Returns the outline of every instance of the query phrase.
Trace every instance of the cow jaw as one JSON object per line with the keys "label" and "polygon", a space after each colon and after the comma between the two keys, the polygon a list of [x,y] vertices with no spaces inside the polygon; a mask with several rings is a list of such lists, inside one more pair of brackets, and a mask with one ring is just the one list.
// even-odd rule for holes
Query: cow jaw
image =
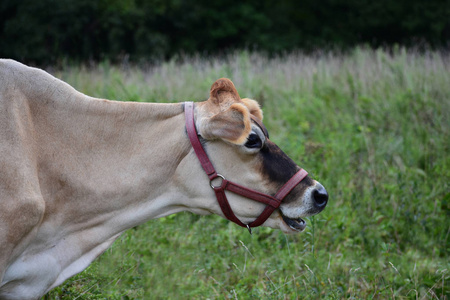
{"label": "cow jaw", "polygon": [[281,213],[283,220],[292,230],[297,231],[303,231],[306,227],[306,223],[302,218],[292,219],[285,216]]}
{"label": "cow jaw", "polygon": [[[306,228],[307,224],[305,218],[318,214],[323,210],[326,204],[318,205],[316,193],[322,190],[326,195],[326,191],[320,183],[314,180],[309,180],[310,185],[305,188],[301,183],[297,186],[297,192],[295,188],[290,197],[294,199],[281,203],[279,209],[275,210],[262,226],[278,229],[282,230],[285,234],[290,234],[302,232]],[[264,209],[265,205],[251,200],[230,194],[229,199],[230,204],[237,217],[244,223],[247,224],[255,220]],[[215,213],[220,215],[220,212]]]}

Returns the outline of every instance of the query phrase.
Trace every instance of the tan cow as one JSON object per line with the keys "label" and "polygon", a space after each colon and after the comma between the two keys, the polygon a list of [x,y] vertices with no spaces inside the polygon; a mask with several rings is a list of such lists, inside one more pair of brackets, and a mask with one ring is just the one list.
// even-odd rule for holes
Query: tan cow
{"label": "tan cow", "polygon": [[[72,276],[82,271],[126,230],[150,219],[158,218],[183,211],[224,216],[186,133],[184,104],[152,104],[117,102],[93,98],[83,94],[45,72],[10,60],[0,60],[0,299],[37,299]],[[212,85],[210,97],[207,101],[195,104],[195,124],[209,158],[216,169],[225,177],[247,187],[272,196],[300,168],[264,135],[264,129],[250,118],[262,118],[262,113],[256,101],[240,98],[232,82],[227,79],[221,79]],[[306,224],[301,218],[318,213],[325,207],[328,197],[322,185],[306,176],[288,195],[263,225],[291,233],[303,230]],[[228,201],[237,218],[247,225],[260,215],[266,205],[232,193],[227,193]]]}

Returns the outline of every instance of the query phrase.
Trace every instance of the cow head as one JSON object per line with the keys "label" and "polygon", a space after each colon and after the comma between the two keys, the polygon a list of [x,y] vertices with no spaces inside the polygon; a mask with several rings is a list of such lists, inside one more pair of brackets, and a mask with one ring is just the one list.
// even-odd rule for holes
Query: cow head
{"label": "cow head", "polygon": [[[270,141],[263,128],[251,119],[263,120],[263,114],[257,102],[250,99],[241,99],[233,83],[228,79],[223,78],[216,81],[211,87],[209,100],[197,104],[195,112],[195,124],[204,148],[217,171],[225,177],[230,180],[244,186],[272,196],[300,169],[277,145]],[[302,231],[307,225],[302,218],[319,213],[325,208],[328,200],[328,195],[324,187],[318,182],[306,176],[284,199],[280,206],[263,225],[274,228],[278,228],[287,233]],[[212,191],[207,183],[198,180],[199,175],[191,175],[192,183],[187,188],[197,195],[198,202],[191,210],[197,213],[213,213],[223,215]],[[245,224],[249,223],[259,216],[264,209],[265,205],[232,193],[227,193],[227,197],[234,214]],[[189,168],[190,172],[203,173],[194,157],[194,161]]]}

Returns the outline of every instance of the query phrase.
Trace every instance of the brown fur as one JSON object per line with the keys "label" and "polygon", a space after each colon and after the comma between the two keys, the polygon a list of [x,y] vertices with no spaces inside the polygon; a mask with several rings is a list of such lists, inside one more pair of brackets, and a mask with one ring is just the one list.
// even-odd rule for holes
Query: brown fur
{"label": "brown fur", "polygon": [[263,119],[263,113],[258,102],[252,99],[246,98],[244,98],[240,100],[245,103],[244,104],[249,110],[251,115],[255,115],[254,116],[262,121]]}
{"label": "brown fur", "polygon": [[251,122],[250,115],[252,114],[261,119],[262,119],[262,112],[256,101],[249,99],[241,99],[233,83],[228,78],[222,78],[213,83],[210,90],[210,98],[205,103],[199,104],[199,108],[203,114],[208,117],[199,120],[198,124],[199,132],[204,138],[210,139],[219,138],[231,143],[241,145],[245,143],[251,131]]}

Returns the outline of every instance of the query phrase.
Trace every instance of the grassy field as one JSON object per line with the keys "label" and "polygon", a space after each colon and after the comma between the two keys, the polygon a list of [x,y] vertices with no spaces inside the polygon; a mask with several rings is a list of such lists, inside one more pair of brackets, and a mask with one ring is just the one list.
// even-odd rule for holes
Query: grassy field
{"label": "grassy field", "polygon": [[146,64],[113,66],[107,63],[49,71],[90,96],[130,101],[171,102],[206,100],[211,83],[222,76],[233,80],[241,96],[257,99],[262,104],[271,138],[294,160],[324,184],[330,195],[330,201],[324,212],[307,220],[308,226],[304,233],[286,236],[278,230],[257,227],[251,237],[246,230],[217,216],[200,217],[186,212],[148,222],[127,232],[85,271],[46,295],[45,299],[450,299],[450,193],[449,189],[450,171],[450,54],[435,52],[419,53],[401,48],[390,52],[358,48],[347,54],[317,52],[314,56],[295,53],[269,59],[263,55],[238,52],[219,59],[185,58],[157,65]]}

